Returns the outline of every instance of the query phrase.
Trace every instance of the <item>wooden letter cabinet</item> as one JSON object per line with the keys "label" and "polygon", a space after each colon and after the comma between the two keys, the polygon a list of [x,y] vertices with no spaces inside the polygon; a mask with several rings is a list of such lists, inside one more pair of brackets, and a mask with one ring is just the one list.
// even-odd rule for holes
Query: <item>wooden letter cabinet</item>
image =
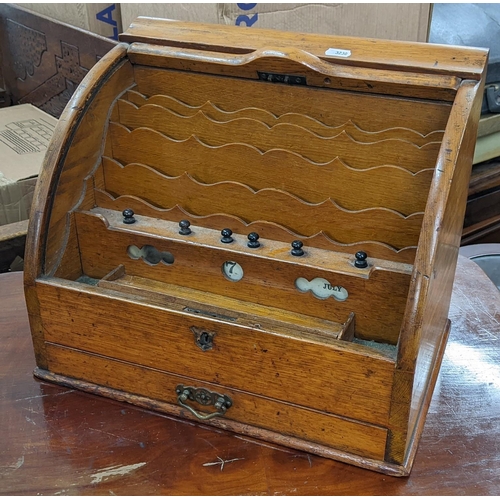
{"label": "wooden letter cabinet", "polygon": [[89,73],[62,114],[37,187],[28,237],[25,288],[37,364],[36,377],[393,475],[409,475],[450,327],[447,316],[462,226],[480,108],[487,50],[300,34],[139,18]]}

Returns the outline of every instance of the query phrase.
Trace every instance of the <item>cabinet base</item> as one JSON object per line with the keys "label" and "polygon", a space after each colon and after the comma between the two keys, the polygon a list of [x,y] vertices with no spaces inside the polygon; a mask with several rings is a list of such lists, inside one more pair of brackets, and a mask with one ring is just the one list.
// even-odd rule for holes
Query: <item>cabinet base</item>
{"label": "cabinet base", "polygon": [[[222,429],[280,445],[360,467],[393,476],[409,476],[410,468],[377,460],[369,459],[296,438],[252,426],[230,421],[223,418],[212,418],[209,425]],[[69,377],[56,374],[36,367],[34,374],[37,378],[60,385],[81,390],[96,395],[105,397],[162,413],[172,417],[179,417],[192,421],[199,422],[196,418],[179,406],[136,395]]]}

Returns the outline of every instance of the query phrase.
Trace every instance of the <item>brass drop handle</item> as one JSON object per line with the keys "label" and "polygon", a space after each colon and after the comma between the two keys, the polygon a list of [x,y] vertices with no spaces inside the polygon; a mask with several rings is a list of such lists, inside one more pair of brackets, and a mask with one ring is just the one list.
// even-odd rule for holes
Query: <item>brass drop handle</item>
{"label": "brass drop handle", "polygon": [[[203,388],[197,388],[184,386],[181,384],[176,387],[176,392],[178,396],[178,401],[179,405],[188,410],[200,420],[207,420],[216,417],[223,416],[232,405],[232,401],[229,396],[216,393]],[[186,401],[195,401],[200,404],[206,406],[213,405],[217,411],[209,414],[203,414],[198,412],[187,404]]]}

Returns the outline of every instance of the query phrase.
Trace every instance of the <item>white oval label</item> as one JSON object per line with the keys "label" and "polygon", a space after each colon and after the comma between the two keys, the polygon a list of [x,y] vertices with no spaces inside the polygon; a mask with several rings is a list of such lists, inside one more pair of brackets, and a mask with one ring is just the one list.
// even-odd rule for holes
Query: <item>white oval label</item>
{"label": "white oval label", "polygon": [[240,281],[243,278],[244,274],[243,268],[237,263],[232,261],[225,261],[222,267],[222,271],[225,277],[231,281],[236,282]]}
{"label": "white oval label", "polygon": [[296,288],[303,293],[311,291],[316,298],[325,299],[332,297],[339,301],[345,301],[348,297],[348,293],[346,289],[341,286],[335,286],[330,284],[330,282],[323,278],[315,278],[309,282],[306,278],[299,277],[295,282]]}

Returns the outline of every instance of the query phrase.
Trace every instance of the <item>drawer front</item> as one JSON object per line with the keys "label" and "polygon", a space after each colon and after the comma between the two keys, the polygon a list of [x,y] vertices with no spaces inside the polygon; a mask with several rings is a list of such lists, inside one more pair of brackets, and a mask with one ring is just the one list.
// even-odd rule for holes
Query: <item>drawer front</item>
{"label": "drawer front", "polygon": [[[183,408],[179,403],[176,388],[180,385],[205,389],[229,397],[232,403],[223,418],[231,421],[249,425],[284,435],[301,439],[368,458],[383,460],[387,435],[387,431],[379,427],[360,423],[319,412],[219,386],[111,359],[47,343],[49,368],[52,372],[137,395],[172,404],[179,408],[176,415],[200,421],[188,410]],[[188,403],[193,409],[206,414],[215,410],[211,407],[204,407],[190,401]],[[214,423],[214,418],[203,422]],[[265,440],[273,436],[264,435]]]}
{"label": "drawer front", "polygon": [[[359,346],[346,343],[344,347],[270,333],[150,305],[139,299],[133,302],[110,292],[106,293],[99,288],[55,285],[38,283],[41,314],[45,340],[105,356],[257,394],[378,425],[387,425],[392,384],[393,363],[381,357],[367,356]],[[201,331],[213,335],[213,347],[205,351],[195,343],[195,338]]]}

